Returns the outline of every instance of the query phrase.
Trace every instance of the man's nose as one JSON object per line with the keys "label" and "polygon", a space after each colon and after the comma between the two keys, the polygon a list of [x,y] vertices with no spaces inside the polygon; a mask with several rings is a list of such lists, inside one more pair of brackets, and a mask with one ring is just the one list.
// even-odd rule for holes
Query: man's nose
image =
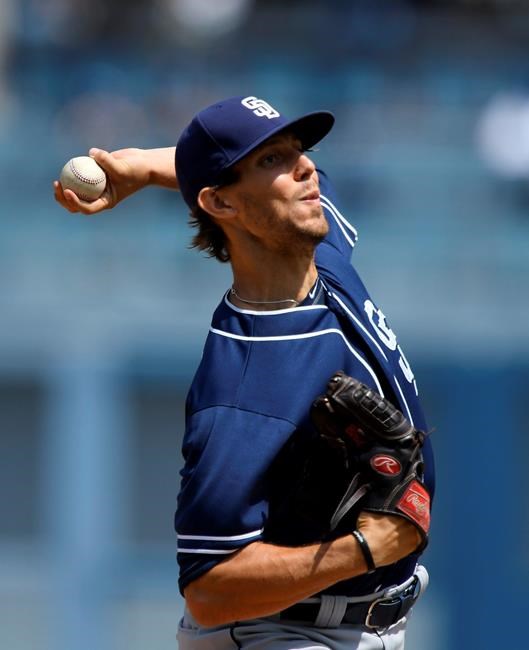
{"label": "man's nose", "polygon": [[304,152],[299,157],[296,164],[295,171],[295,176],[296,180],[306,180],[311,177],[314,172],[316,168],[312,160]]}

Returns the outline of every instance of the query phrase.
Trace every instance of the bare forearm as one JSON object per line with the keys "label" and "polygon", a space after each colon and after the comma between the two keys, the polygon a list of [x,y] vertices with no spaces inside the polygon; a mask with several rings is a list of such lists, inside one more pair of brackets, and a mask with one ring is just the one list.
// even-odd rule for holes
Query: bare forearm
{"label": "bare forearm", "polygon": [[[350,534],[329,542],[319,543],[293,548],[258,542],[250,544],[189,584],[185,591],[187,604],[197,621],[204,626],[222,625],[233,621],[271,615],[338,582],[361,575],[368,570],[359,544]],[[416,528],[402,518],[366,513],[362,513],[356,523],[368,542],[376,567],[392,564],[415,550],[421,540]]]}
{"label": "bare forearm", "polygon": [[176,176],[175,163],[175,153],[176,147],[172,147],[149,149],[142,151],[145,157],[150,171],[150,184],[172,189],[178,189],[178,184]]}
{"label": "bare forearm", "polygon": [[320,591],[332,584],[365,572],[365,566],[357,544],[352,537],[348,536],[331,542],[293,548],[257,542],[249,545],[190,584],[185,593],[186,599],[193,614],[204,625],[218,625],[232,621],[270,615]]}

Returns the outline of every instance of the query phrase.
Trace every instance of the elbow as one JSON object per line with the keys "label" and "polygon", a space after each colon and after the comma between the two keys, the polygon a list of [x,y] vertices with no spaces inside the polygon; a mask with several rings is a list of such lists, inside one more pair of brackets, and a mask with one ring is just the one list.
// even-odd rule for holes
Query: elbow
{"label": "elbow", "polygon": [[184,591],[184,596],[186,601],[186,605],[192,617],[197,624],[204,627],[215,627],[232,622],[221,615],[222,613],[213,601],[208,591],[202,588],[199,580],[189,584]]}

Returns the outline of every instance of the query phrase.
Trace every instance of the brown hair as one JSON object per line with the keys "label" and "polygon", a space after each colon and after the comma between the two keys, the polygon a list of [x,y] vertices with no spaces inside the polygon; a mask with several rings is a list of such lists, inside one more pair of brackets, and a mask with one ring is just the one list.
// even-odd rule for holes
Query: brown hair
{"label": "brown hair", "polygon": [[[227,238],[222,228],[218,225],[210,214],[204,210],[198,204],[191,208],[189,224],[198,230],[193,237],[191,243],[190,247],[206,252],[208,257],[215,258],[221,262],[229,262],[230,256],[227,247]],[[225,171],[220,182],[215,187],[216,189],[236,182],[239,178],[239,173],[232,167]]]}
{"label": "brown hair", "polygon": [[215,258],[221,262],[228,262],[230,257],[226,247],[226,237],[222,229],[212,218],[210,214],[203,210],[200,206],[196,205],[191,209],[189,223],[190,225],[198,230],[193,237],[191,242],[190,247],[206,252],[208,257]]}

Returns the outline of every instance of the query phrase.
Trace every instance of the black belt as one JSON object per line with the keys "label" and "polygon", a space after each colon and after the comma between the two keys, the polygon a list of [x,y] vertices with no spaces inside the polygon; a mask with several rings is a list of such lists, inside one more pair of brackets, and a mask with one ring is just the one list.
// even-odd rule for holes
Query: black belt
{"label": "black belt", "polygon": [[[399,594],[388,597],[381,597],[368,602],[357,602],[348,604],[340,624],[363,625],[370,628],[386,628],[396,623],[407,614],[419,596],[418,580],[416,576],[414,581]],[[320,611],[320,603],[307,603],[301,602],[281,611],[279,615],[280,620],[298,621],[305,623],[314,624]]]}

